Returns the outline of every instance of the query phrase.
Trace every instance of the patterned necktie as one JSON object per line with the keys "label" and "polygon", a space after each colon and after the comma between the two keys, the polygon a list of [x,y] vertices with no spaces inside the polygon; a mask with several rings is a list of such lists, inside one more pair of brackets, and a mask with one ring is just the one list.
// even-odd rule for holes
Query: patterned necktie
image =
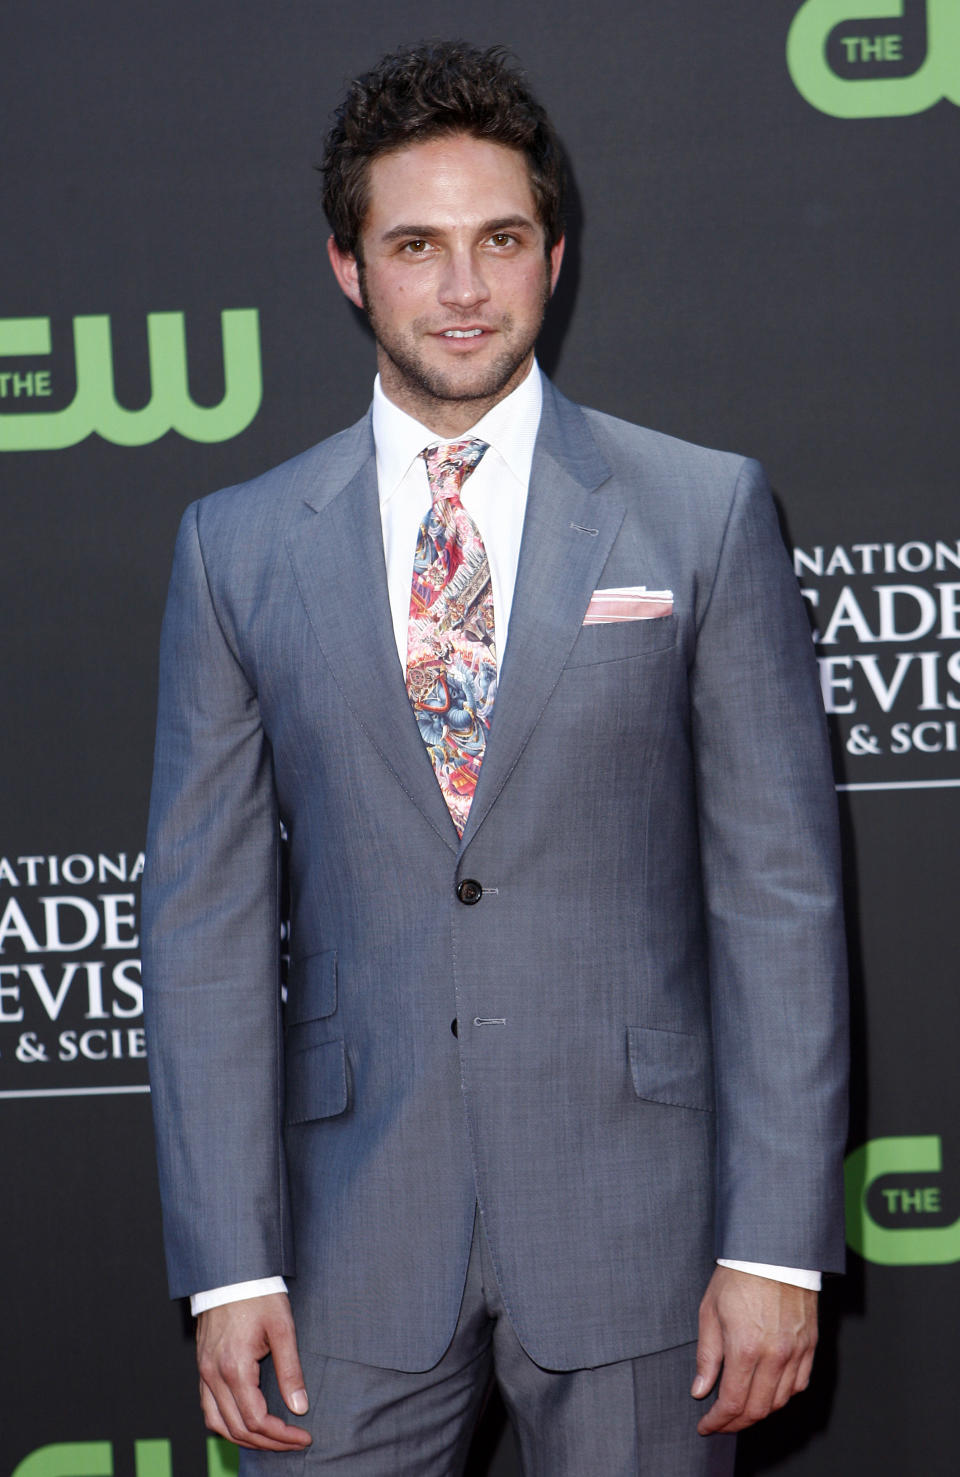
{"label": "patterned necktie", "polygon": [[478,529],[460,502],[461,487],[487,450],[487,443],[470,438],[425,449],[421,454],[425,461],[433,504],[420,526],[413,570],[407,649],[407,690],[442,791],[459,835],[463,833],[482,761],[497,684],[493,599],[488,559]]}

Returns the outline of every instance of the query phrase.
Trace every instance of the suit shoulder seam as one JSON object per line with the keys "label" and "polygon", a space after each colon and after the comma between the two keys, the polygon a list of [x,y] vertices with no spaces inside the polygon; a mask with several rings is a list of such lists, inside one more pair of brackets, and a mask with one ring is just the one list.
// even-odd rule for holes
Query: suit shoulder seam
{"label": "suit shoulder seam", "polygon": [[218,607],[209,573],[208,566],[200,530],[200,513],[203,499],[191,505],[193,513],[198,556],[210,607],[225,645],[230,654],[251,690],[254,691],[253,685],[236,649],[228,633]]}

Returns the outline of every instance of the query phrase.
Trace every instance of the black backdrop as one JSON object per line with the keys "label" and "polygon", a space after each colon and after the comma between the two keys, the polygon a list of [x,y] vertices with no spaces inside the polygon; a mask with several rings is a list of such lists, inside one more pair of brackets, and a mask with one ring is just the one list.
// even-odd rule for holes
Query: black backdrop
{"label": "black backdrop", "polygon": [[[760,455],[769,468],[815,626],[834,735],[846,842],[854,987],[855,1093],[849,1166],[850,1276],[826,1289],[824,1348],[812,1392],[741,1443],[740,1474],[953,1473],[957,1459],[950,1407],[960,1251],[954,835],[960,802],[960,535],[955,472],[960,4],[957,0],[813,0],[542,3],[329,4],[208,0],[14,3],[5,10],[0,70],[3,229],[0,234],[0,469],[3,515],[0,899],[0,1150],[4,1189],[0,1473],[5,1477],[224,1477],[231,1459],[207,1444],[196,1411],[187,1319],[164,1293],[140,1017],[136,911],[152,743],[156,643],[175,524],[190,498],[263,469],[357,418],[370,397],[372,346],[327,272],[313,163],[344,78],[396,44],[428,33],[507,43],[520,55],[565,138],[575,175],[570,254],[541,357],[572,397],[687,438]],[[473,1472],[505,1477],[519,1469],[494,1413],[477,1446]]]}

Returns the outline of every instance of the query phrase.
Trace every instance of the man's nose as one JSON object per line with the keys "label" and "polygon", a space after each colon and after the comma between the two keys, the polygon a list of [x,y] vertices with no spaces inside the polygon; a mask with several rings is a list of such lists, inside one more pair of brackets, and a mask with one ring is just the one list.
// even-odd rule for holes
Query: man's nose
{"label": "man's nose", "polygon": [[452,251],[448,257],[439,284],[440,300],[447,305],[462,308],[473,306],[489,300],[490,292],[482,268],[482,263],[473,251]]}

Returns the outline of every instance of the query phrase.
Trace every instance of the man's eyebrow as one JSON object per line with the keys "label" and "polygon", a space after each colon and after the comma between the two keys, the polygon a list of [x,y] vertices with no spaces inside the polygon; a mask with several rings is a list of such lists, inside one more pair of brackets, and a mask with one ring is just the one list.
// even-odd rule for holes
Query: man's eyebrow
{"label": "man's eyebrow", "polygon": [[[400,239],[431,239],[444,231],[440,228],[424,224],[399,224],[384,232],[380,238],[385,245]],[[511,229],[536,229],[536,222],[524,215],[515,215],[482,222],[479,227],[479,235],[484,236]]]}
{"label": "man's eyebrow", "polygon": [[484,235],[493,234],[511,229],[536,229],[536,222],[525,216],[515,215],[486,222],[480,229]]}

